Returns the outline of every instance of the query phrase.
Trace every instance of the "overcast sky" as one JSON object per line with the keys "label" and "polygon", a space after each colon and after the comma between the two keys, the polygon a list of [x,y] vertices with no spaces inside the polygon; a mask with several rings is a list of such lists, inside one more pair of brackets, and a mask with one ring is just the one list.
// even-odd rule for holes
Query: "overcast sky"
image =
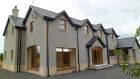
{"label": "overcast sky", "polygon": [[19,10],[19,17],[23,17],[24,18],[27,11],[29,7],[29,5],[33,5],[36,6],[49,10],[56,12],[61,12],[59,11],[65,10],[71,18],[72,17],[82,20],[87,18],[92,22],[90,23],[96,24],[101,23],[103,24],[105,28],[115,28],[116,32],[122,37],[129,37],[134,35],[135,31],[135,30],[140,24],[140,0],[3,0],[0,4],[1,5],[0,10],[0,36],[0,52],[3,52],[4,43],[4,39],[2,35],[5,27],[8,16],[9,15],[11,15],[11,11],[15,5],[17,5]]}

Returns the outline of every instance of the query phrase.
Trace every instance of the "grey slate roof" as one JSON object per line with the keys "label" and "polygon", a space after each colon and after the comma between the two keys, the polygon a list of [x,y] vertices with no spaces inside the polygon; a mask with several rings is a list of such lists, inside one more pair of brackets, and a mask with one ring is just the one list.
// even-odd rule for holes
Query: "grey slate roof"
{"label": "grey slate roof", "polygon": [[107,47],[106,46],[103,42],[99,37],[100,36],[92,36],[94,37],[90,39],[86,45],[86,47],[91,47],[93,43],[97,40],[99,40],[99,41],[102,45],[103,47]]}
{"label": "grey slate roof", "polygon": [[[71,23],[77,26],[77,25],[80,26],[86,22],[88,22],[90,26],[93,31],[95,30],[92,26],[88,19],[83,20],[79,20],[74,18],[69,17],[65,11],[63,11],[59,13],[54,12],[44,9],[34,6],[30,5],[30,6],[26,15],[25,18],[16,17],[10,16],[9,16],[15,25],[15,26],[19,28],[24,27],[24,25],[26,22],[30,12],[31,12],[32,9],[39,17],[39,15],[44,16],[46,16],[48,18],[54,19],[58,17],[59,15],[64,14],[65,14],[65,15],[68,19],[70,22]],[[8,24],[9,19],[9,17],[7,22]],[[5,32],[5,30],[3,34],[4,36]],[[6,31],[7,26],[5,29]]]}
{"label": "grey slate roof", "polygon": [[32,8],[35,12],[36,10],[37,14],[44,16],[47,16],[53,18],[58,15],[57,14],[57,13],[44,9],[34,6],[31,5],[30,8]]}
{"label": "grey slate roof", "polygon": [[111,29],[106,29],[106,31],[108,34],[112,34],[113,32],[113,28],[109,28]]}
{"label": "grey slate roof", "polygon": [[119,37],[119,34],[118,36],[113,28],[108,28],[110,29],[105,29],[105,30],[107,34],[112,34],[113,33],[117,36],[115,37]]}
{"label": "grey slate roof", "polygon": [[138,43],[138,42],[135,37],[128,37],[130,38],[126,38],[118,39],[118,43],[117,48],[132,48],[134,44],[135,40],[136,41],[139,47],[140,47]]}
{"label": "grey slate roof", "polygon": [[102,24],[95,24],[97,25],[93,25],[94,29],[99,30],[97,29],[101,28],[105,34],[107,34],[107,33]]}
{"label": "grey slate roof", "polygon": [[74,24],[81,25],[81,21],[77,19],[73,18],[70,19],[72,20]]}
{"label": "grey slate roof", "polygon": [[[31,5],[30,8],[32,8],[35,12],[36,10],[37,14],[44,16],[50,17],[51,18],[55,18],[56,17],[63,12],[66,12],[64,11],[58,13],[54,12],[44,9],[37,7]],[[87,20],[88,22],[88,19],[80,20],[70,17],[69,17],[72,22],[77,25],[83,25]]]}
{"label": "grey slate roof", "polygon": [[101,24],[97,24],[95,25],[92,26],[97,30],[103,25]]}
{"label": "grey slate roof", "polygon": [[8,26],[8,24],[11,20],[12,22],[16,28],[25,28],[23,24],[23,22],[24,18],[16,17],[10,15],[8,18],[5,28],[3,34],[4,37]]}
{"label": "grey slate roof", "polygon": [[23,22],[24,18],[17,17],[11,16],[9,16],[14,24],[15,26],[20,27],[24,27],[23,24]]}

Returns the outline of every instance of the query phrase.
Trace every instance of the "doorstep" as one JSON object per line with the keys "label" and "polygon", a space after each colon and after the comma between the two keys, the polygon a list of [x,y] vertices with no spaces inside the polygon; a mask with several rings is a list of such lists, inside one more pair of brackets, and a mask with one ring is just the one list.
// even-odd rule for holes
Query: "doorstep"
{"label": "doorstep", "polygon": [[89,68],[90,69],[94,69],[95,70],[107,68],[112,67],[114,65],[106,64],[101,64],[97,65],[94,65]]}

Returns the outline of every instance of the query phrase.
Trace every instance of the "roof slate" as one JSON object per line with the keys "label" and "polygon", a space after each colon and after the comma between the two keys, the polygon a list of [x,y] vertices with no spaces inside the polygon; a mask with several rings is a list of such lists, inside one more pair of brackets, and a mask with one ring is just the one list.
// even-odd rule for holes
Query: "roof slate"
{"label": "roof slate", "polygon": [[103,25],[101,24],[97,24],[95,25],[92,26],[97,30]]}
{"label": "roof slate", "polygon": [[109,28],[111,29],[105,29],[107,33],[112,34],[113,32],[113,28]]}
{"label": "roof slate", "polygon": [[11,18],[11,19],[15,26],[20,27],[24,27],[23,24],[23,22],[24,18],[17,17],[11,16],[8,17]]}
{"label": "roof slate", "polygon": [[117,48],[132,48],[134,44],[135,40],[136,40],[137,43],[139,47],[140,47],[135,37],[128,37],[130,38],[126,38],[118,39],[118,43]]}
{"label": "roof slate", "polygon": [[[38,15],[46,16],[51,18],[55,18],[56,17],[63,12],[66,12],[64,11],[58,13],[54,12],[44,9],[37,7],[31,5],[30,7],[35,11],[36,11]],[[88,19],[80,20],[70,17],[71,20],[74,24],[79,25],[83,25],[87,20],[88,22]]]}
{"label": "roof slate", "polygon": [[32,10],[38,12],[36,13],[43,16],[47,16],[53,18],[58,15],[56,14],[58,13],[54,12],[44,9],[34,6],[30,5],[30,8],[32,8]]}
{"label": "roof slate", "polygon": [[106,46],[101,39],[97,36],[92,36],[94,37],[90,39],[86,45],[86,47],[91,47],[93,43],[97,40],[99,40],[99,41],[102,45],[103,47],[107,47]]}
{"label": "roof slate", "polygon": [[94,30],[99,30],[101,28],[106,35],[107,33],[102,24],[97,24],[92,26],[96,29]]}
{"label": "roof slate", "polygon": [[23,24],[23,22],[24,18],[16,17],[10,15],[8,18],[5,28],[3,34],[4,37],[8,26],[8,24],[11,20],[12,21],[15,27],[18,28],[25,28]]}
{"label": "roof slate", "polygon": [[105,30],[107,34],[111,34],[114,33],[116,37],[119,37],[119,34],[118,36],[113,28],[108,28],[110,29],[105,29]]}

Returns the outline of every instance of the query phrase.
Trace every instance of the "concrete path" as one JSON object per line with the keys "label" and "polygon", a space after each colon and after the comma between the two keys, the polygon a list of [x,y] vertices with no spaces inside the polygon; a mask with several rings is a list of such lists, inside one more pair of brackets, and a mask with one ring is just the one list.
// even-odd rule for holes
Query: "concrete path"
{"label": "concrete path", "polygon": [[124,74],[122,72],[119,68],[115,66],[116,67],[106,68],[108,69],[93,70],[87,70],[79,72],[64,74],[51,77],[43,77],[39,76],[29,73],[19,72],[21,73],[15,73],[2,69],[0,69],[0,79],[136,79],[134,78],[130,78]]}

